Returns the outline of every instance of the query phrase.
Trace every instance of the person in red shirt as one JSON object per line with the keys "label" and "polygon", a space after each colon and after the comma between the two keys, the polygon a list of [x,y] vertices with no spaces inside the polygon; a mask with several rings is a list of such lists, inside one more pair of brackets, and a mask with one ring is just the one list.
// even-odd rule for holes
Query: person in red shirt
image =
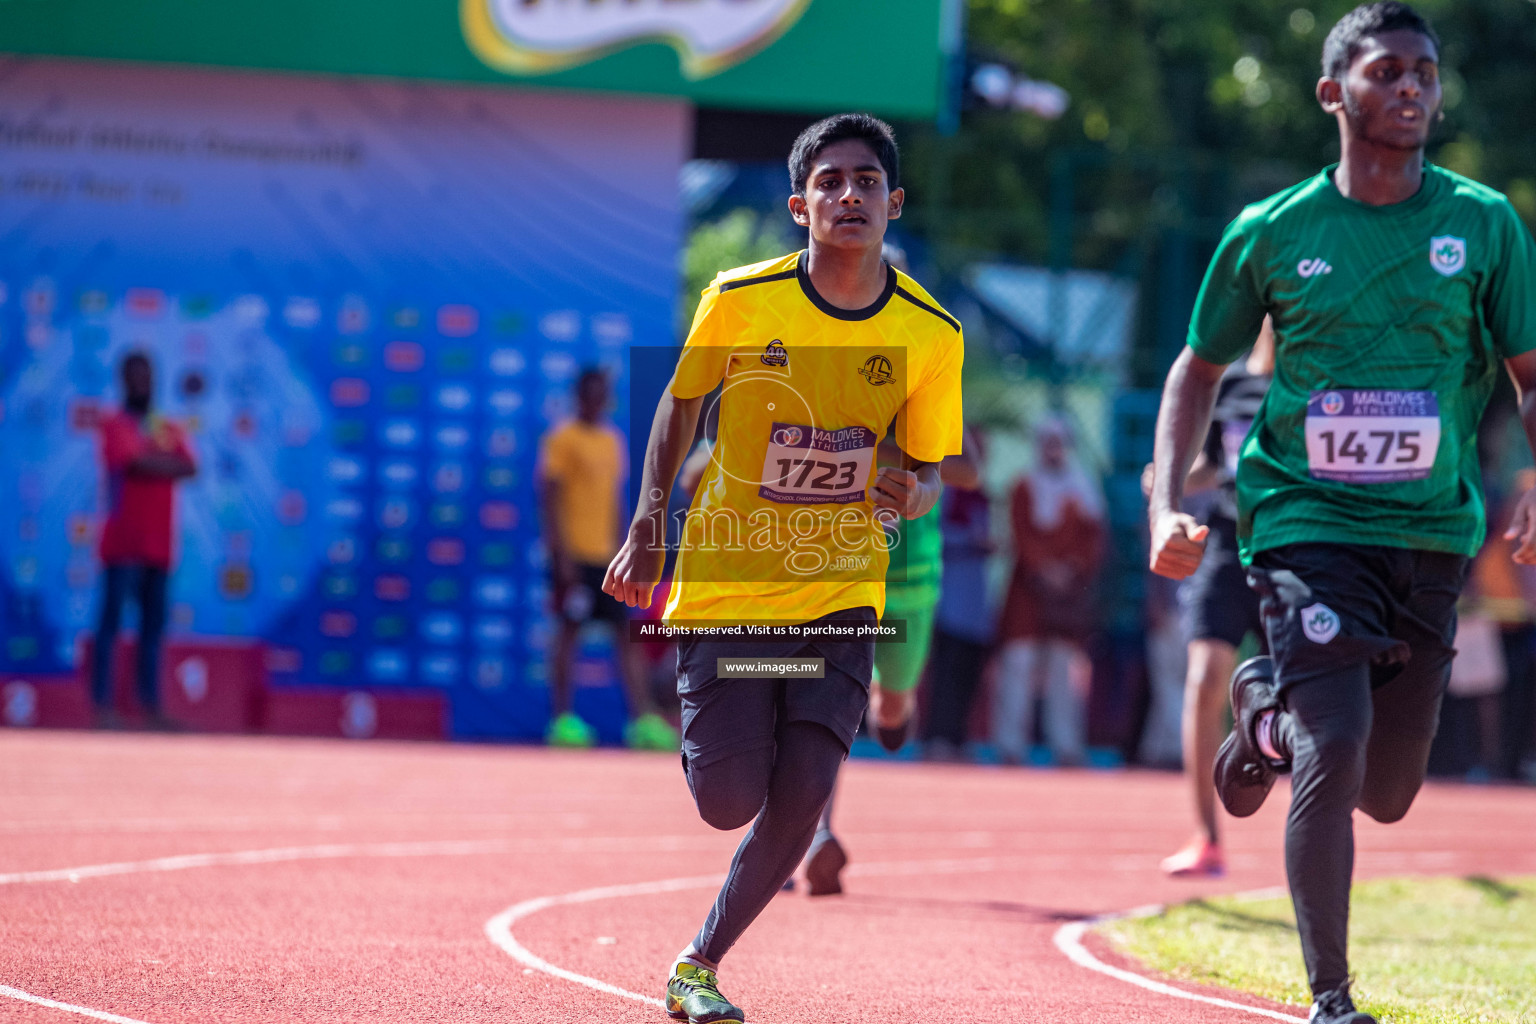
{"label": "person in red shirt", "polygon": [[100,724],[115,725],[111,681],[112,652],[119,628],[123,603],[134,588],[139,609],[137,684],[139,699],[152,724],[164,724],[159,705],[157,681],[161,637],[165,621],[167,580],[172,558],[173,487],[177,480],[194,475],[197,470],[182,427],[152,412],[153,370],[147,354],[135,351],[124,358],[121,369],[124,398],[123,407],[101,421],[102,456],[107,479],[108,513],[101,537],[100,553],[104,568],[104,592],[96,637],[91,692]]}

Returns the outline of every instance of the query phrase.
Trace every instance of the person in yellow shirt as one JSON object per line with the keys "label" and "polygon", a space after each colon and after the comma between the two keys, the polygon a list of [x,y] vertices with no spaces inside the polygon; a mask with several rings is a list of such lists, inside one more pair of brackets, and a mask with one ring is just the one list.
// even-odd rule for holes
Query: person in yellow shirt
{"label": "person in yellow shirt", "polygon": [[604,622],[616,629],[616,659],[626,690],[630,719],[625,732],[626,744],[637,749],[674,750],[678,734],[658,713],[638,651],[623,633],[628,621],[626,607],[601,589],[605,568],[618,546],[622,483],[626,472],[623,435],[605,419],[611,396],[607,375],[592,367],[579,374],[575,388],[578,415],[551,430],[542,440],[538,466],[543,534],[549,557],[552,601],[560,626],[547,660],[552,714],[546,742],[555,747],[591,747],[596,740],[593,728],[572,711],[570,677],[578,633],[588,622]]}
{"label": "person in yellow shirt", "polygon": [[[719,993],[718,962],[795,870],[807,850],[868,701],[876,630],[895,625],[881,622],[888,564],[905,552],[888,550],[882,520],[926,515],[942,493],[938,462],[961,451],[961,326],[909,277],[889,265],[880,254],[887,225],[902,209],[897,148],[889,126],[864,114],[844,114],[816,123],[798,138],[789,157],[791,217],[810,234],[806,251],[721,273],[705,291],[669,387],[658,404],[643,467],[640,505],[602,586],[630,606],[648,607],[663,566],[667,498],[690,446],[705,398],[719,389],[717,438],[684,524],[664,620],[677,627],[720,628],[723,633],[683,636],[677,648],[684,774],[702,819],[719,829],[751,825],[701,931],[673,961],[665,1003],[670,1017],[698,1024],[742,1022],[744,1013]],[[875,447],[894,417],[904,465],[876,468]],[[768,642],[753,642],[749,627],[784,629]]]}

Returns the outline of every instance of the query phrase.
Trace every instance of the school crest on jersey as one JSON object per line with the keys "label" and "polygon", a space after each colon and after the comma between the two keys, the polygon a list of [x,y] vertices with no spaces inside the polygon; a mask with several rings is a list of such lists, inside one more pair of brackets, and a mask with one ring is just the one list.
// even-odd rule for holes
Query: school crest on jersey
{"label": "school crest on jersey", "polygon": [[1430,244],[1430,261],[1434,270],[1445,276],[1451,276],[1464,269],[1467,259],[1467,250],[1465,238],[1446,235],[1432,238]]}
{"label": "school crest on jersey", "polygon": [[871,385],[880,386],[893,382],[895,378],[892,373],[892,365],[889,359],[882,355],[873,355],[866,360],[859,372]]}

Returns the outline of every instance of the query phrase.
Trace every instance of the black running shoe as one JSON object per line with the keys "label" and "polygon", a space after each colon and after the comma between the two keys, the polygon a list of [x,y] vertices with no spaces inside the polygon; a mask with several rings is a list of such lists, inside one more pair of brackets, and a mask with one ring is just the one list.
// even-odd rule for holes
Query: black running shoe
{"label": "black running shoe", "polygon": [[835,837],[829,833],[814,842],[805,865],[805,874],[809,895],[816,896],[839,894],[843,891],[840,881],[840,873],[848,861],[847,855]]}
{"label": "black running shoe", "polygon": [[1214,765],[1215,788],[1226,810],[1235,817],[1246,817],[1255,813],[1263,803],[1272,787],[1278,772],[1289,766],[1274,763],[1259,751],[1255,738],[1255,725],[1263,712],[1280,707],[1271,658],[1262,656],[1249,659],[1238,666],[1231,679],[1230,691],[1234,722],[1233,730],[1221,746]]}
{"label": "black running shoe", "polygon": [[911,719],[910,717],[898,727],[889,727],[877,724],[876,732],[879,743],[887,751],[893,753],[897,752],[905,745],[910,733]]}
{"label": "black running shoe", "polygon": [[1349,993],[1349,982],[1337,988],[1316,996],[1309,1015],[1309,1024],[1379,1024],[1374,1017],[1356,1009]]}
{"label": "black running shoe", "polygon": [[715,972],[687,963],[677,963],[667,986],[665,1008],[667,1015],[675,1020],[688,1021],[692,1024],[744,1024],[744,1012],[729,1002],[719,991]]}

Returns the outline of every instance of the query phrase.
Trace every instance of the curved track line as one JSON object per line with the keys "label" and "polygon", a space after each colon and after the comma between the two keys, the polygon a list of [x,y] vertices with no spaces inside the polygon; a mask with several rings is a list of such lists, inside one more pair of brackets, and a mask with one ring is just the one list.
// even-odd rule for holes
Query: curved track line
{"label": "curved track line", "polygon": [[[634,849],[639,845],[667,851],[698,844],[692,836],[661,836],[642,841],[629,836],[537,841],[462,840],[320,845],[172,856],[147,860],[0,874],[0,885],[70,882],[130,874],[327,859],[462,856],[508,852],[521,848],[597,852],[611,848]],[[512,933],[513,923],[553,906],[712,887],[723,881],[723,874],[600,887],[522,901],[488,920],[484,930],[490,941],[527,967],[599,991],[657,1007],[665,1006],[661,1000],[559,967],[537,956],[521,944]],[[1161,905],[1064,924],[1052,938],[1057,948],[1080,966],[1154,992],[1290,1022],[1307,1019],[1207,995],[1186,991],[1101,962],[1081,944],[1086,929],[1109,921],[1161,912]],[[1037,866],[1042,857],[1001,857],[875,862],[850,866],[849,875],[945,874],[994,871],[1021,860]],[[121,1024],[147,1024],[134,1019],[40,997],[0,984],[0,996]],[[1114,858],[1139,865],[1142,858]],[[1043,857],[1075,863],[1073,858]]]}
{"label": "curved track line", "polygon": [[[484,930],[491,942],[528,968],[605,993],[664,1009],[664,1001],[557,966],[531,952],[515,936],[511,927],[520,920],[551,907],[717,886],[724,880],[724,874],[667,879],[650,882],[590,888],[559,895],[534,898],[513,905],[487,921]],[[1185,990],[1104,963],[1084,948],[1081,939],[1089,928],[1111,921],[1160,913],[1166,908],[1158,904],[1062,925],[1052,936],[1056,947],[1078,965],[1156,993],[1250,1013],[1294,1024],[1309,1019]],[[977,858],[969,860],[901,861],[852,865],[850,875],[901,875],[919,872],[957,873],[997,870],[1008,858]],[[1276,890],[1266,889],[1242,896],[1255,898],[1273,895]]]}
{"label": "curved track line", "polygon": [[602,992],[665,1009],[663,1000],[631,991],[557,966],[535,955],[519,942],[513,934],[512,927],[518,920],[553,906],[583,903],[612,898],[657,894],[718,886],[726,877],[722,874],[677,878],[645,883],[592,888],[561,895],[541,897],[520,902],[492,917],[483,928],[492,943],[529,968]]}
{"label": "curved track line", "polygon": [[107,1012],[57,1001],[38,996],[4,985],[0,985],[0,995],[49,1008],[119,1024],[147,1024],[147,1022]]}
{"label": "curved track line", "polygon": [[[677,850],[695,841],[689,836],[657,836],[644,841],[628,837],[598,837],[537,842],[533,841],[452,840],[366,844],[335,844],[172,856],[140,861],[107,863],[69,868],[0,874],[0,885],[31,884],[53,882],[80,882],[84,879],[154,872],[165,872],[217,866],[253,865],[296,861],[372,857],[463,856],[514,851],[521,848],[575,852],[614,849],[634,850],[638,845],[663,850]],[[0,983],[0,996],[118,1024],[145,1024],[149,1022],[41,997]]]}
{"label": "curved track line", "polygon": [[[1074,963],[1082,967],[1159,994],[1194,1001],[1287,1022],[1306,1022],[1308,1018],[1182,989],[1106,963],[1094,956],[1083,943],[1083,937],[1090,928],[1114,921],[1161,914],[1166,908],[1160,905],[1152,905],[1114,914],[1101,915],[1085,921],[1071,922],[1060,926],[1053,935],[1053,944]],[[1273,890],[1264,890],[1264,895],[1272,894]]]}
{"label": "curved track line", "polygon": [[[663,1001],[558,966],[536,955],[519,942],[511,929],[517,921],[554,906],[577,904],[607,899],[657,894],[718,886],[726,877],[722,874],[590,888],[560,895],[540,897],[517,903],[488,920],[483,930],[490,941],[528,968],[602,992],[664,1009]],[[983,858],[878,862],[852,865],[847,873],[861,876],[981,872],[1003,868],[1012,858]]]}

